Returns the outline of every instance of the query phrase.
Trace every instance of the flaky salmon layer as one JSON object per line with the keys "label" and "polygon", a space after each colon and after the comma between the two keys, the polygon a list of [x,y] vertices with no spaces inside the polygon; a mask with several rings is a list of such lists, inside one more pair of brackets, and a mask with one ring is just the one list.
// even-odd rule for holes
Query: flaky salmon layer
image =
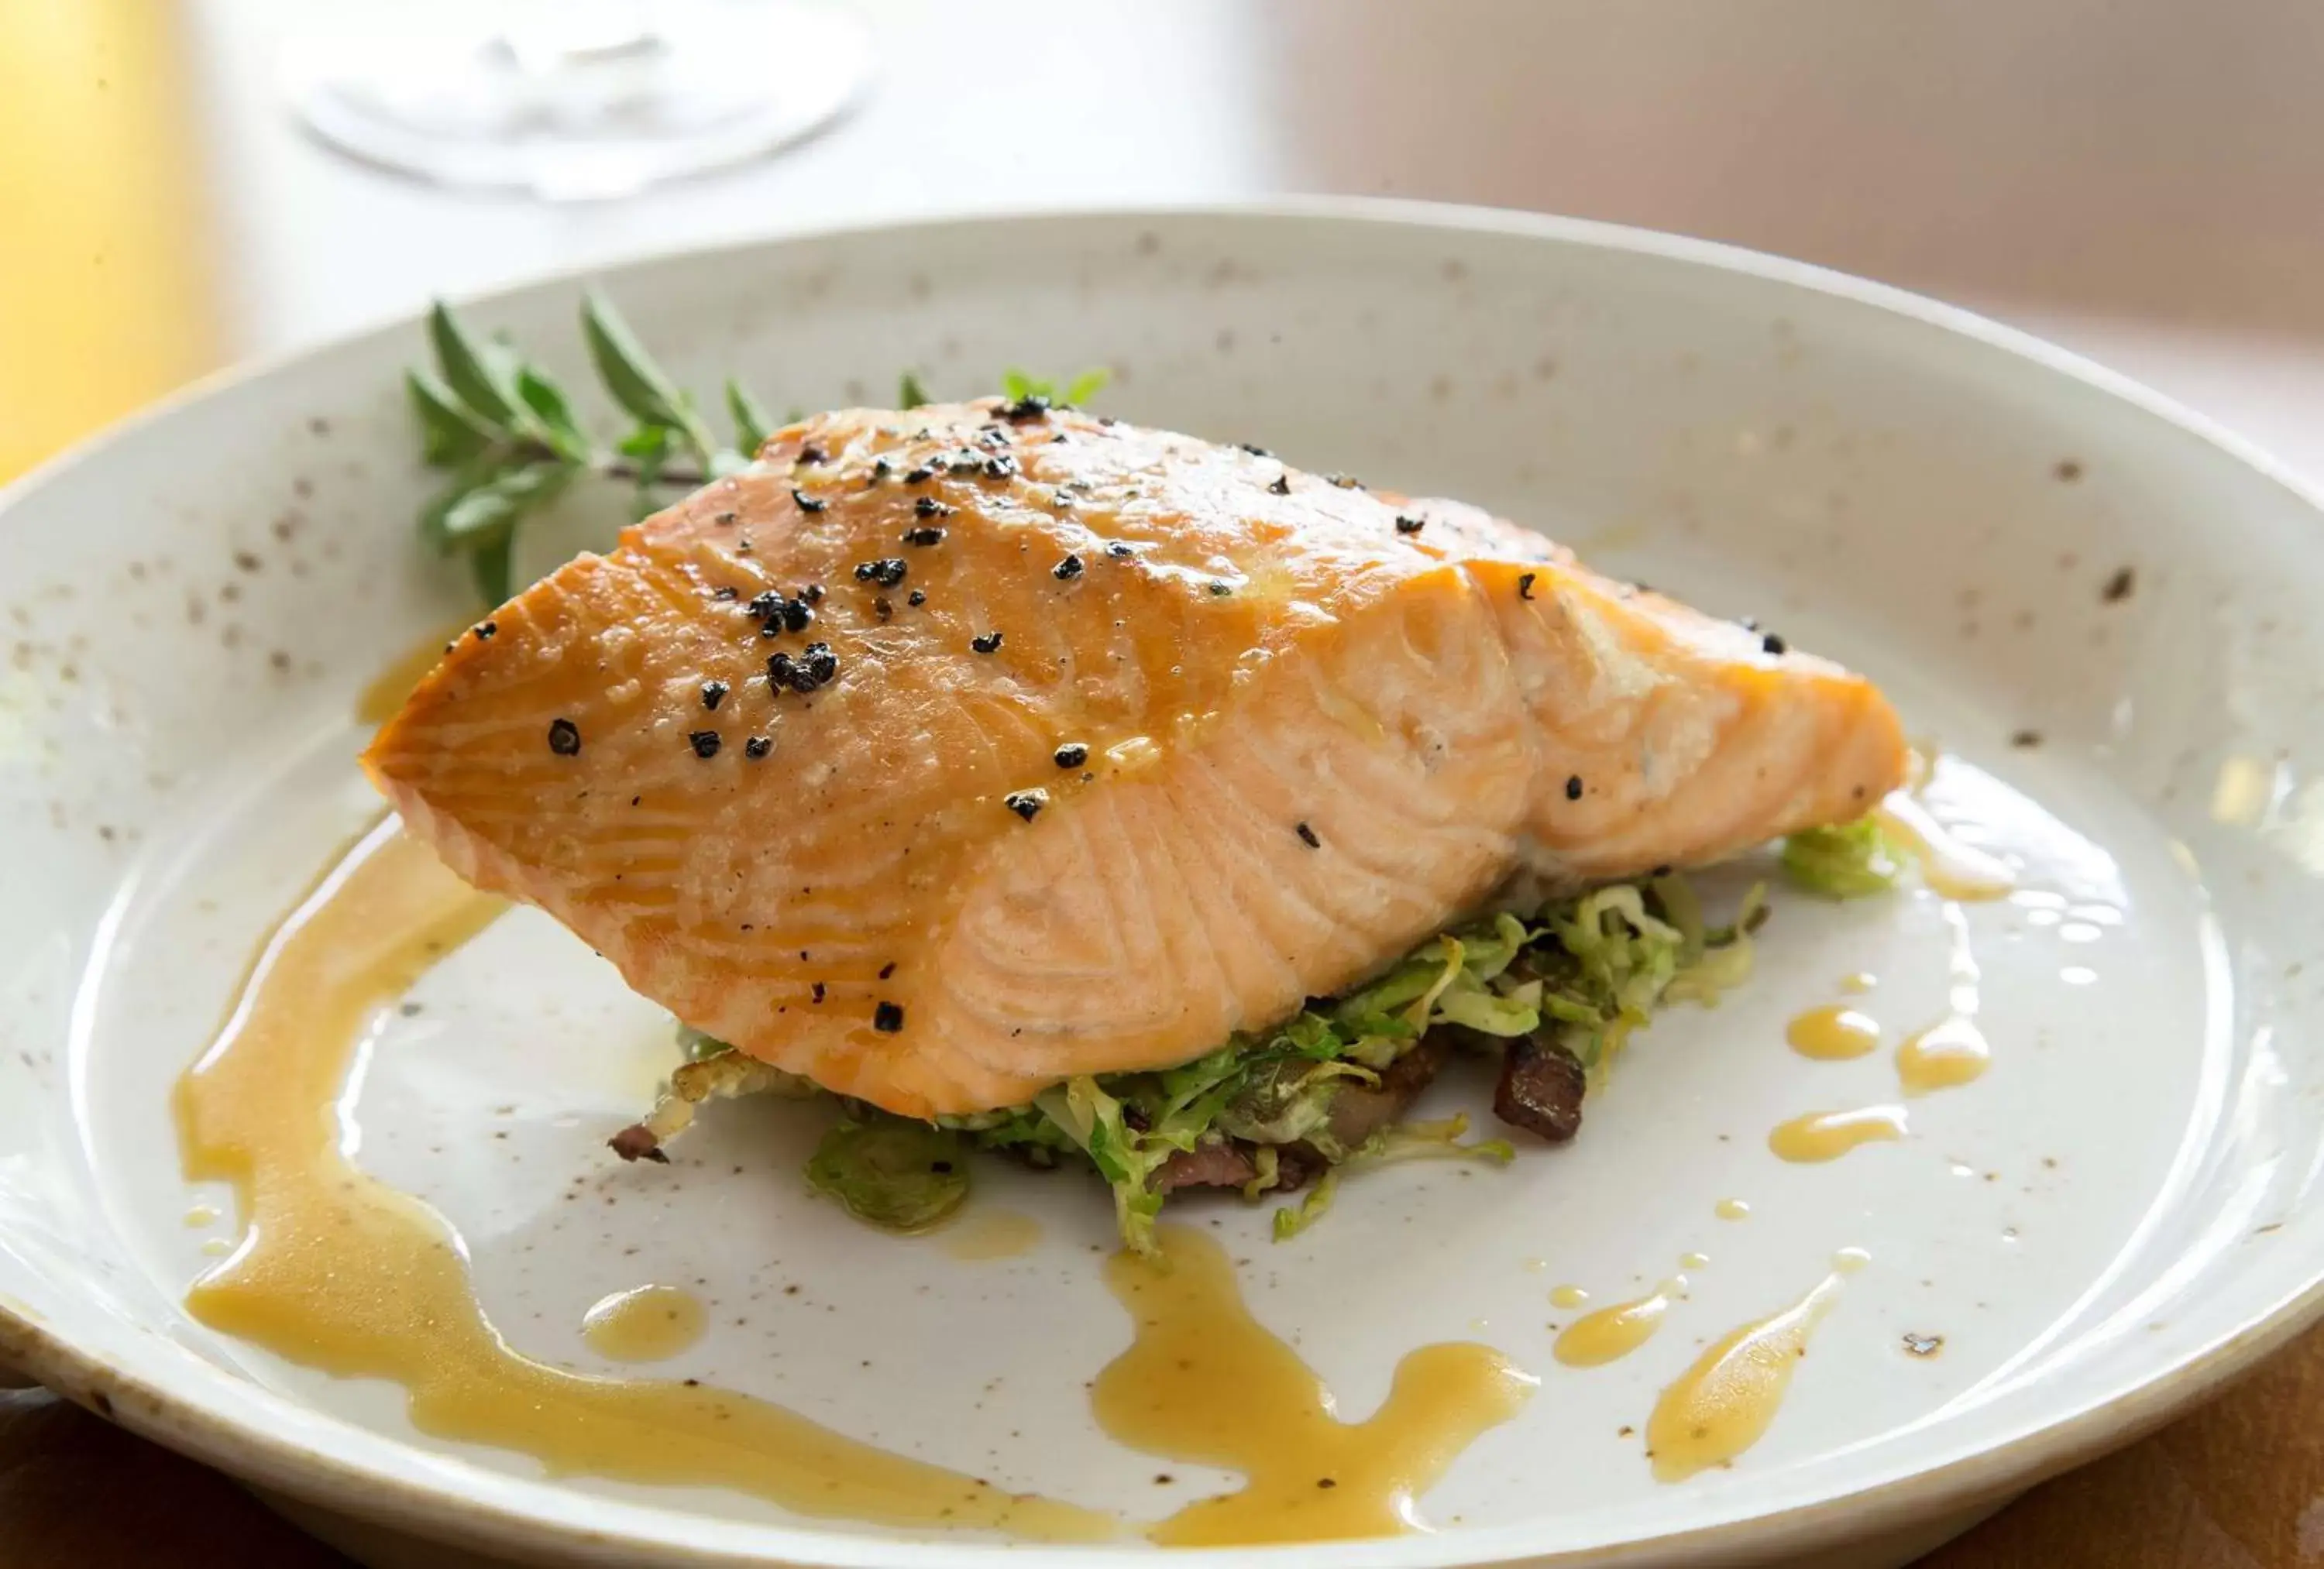
{"label": "flaky salmon layer", "polygon": [[750,472],[715,482],[536,583],[461,638],[373,743],[364,764],[410,825],[469,881],[547,909],[687,1023],[827,1087],[912,1116],[1015,1106],[1065,1077],[1174,1065],[1348,986],[1483,900],[1517,868],[1575,884],[1715,860],[1781,834],[1858,816],[1902,780],[1906,751],[1895,713],[1863,677],[1583,567],[1544,538],[1454,502],[1410,500],[1291,469],[1270,455],[1058,410],[986,403],[826,414],[776,433]]}

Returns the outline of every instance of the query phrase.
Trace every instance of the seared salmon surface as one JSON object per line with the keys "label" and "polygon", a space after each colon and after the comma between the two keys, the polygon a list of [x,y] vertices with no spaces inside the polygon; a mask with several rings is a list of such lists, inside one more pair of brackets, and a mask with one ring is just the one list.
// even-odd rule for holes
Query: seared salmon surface
{"label": "seared salmon surface", "polygon": [[838,1092],[917,1117],[1017,1106],[1066,1077],[1176,1065],[1358,981],[1482,902],[1516,871],[1572,885],[1715,860],[1787,832],[1858,817],[1903,779],[1906,749],[1895,713],[1868,681],[1752,630],[1592,573],[1541,537],[1453,501],[1409,499],[1294,469],[1271,455],[1028,401],[831,412],[777,432],[749,471],[707,487],[534,584],[461,638],[364,754],[371,777],[463,877],[550,912],[686,1023]]}

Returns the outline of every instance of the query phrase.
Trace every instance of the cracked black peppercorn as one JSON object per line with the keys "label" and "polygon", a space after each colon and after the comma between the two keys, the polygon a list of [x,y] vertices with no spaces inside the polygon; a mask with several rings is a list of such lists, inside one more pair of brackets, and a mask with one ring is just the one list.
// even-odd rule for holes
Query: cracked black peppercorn
{"label": "cracked black peppercorn", "polygon": [[1003,635],[996,630],[972,638],[972,649],[980,654],[991,654],[999,650],[1002,644]]}
{"label": "cracked black peppercorn", "polygon": [[753,736],[747,739],[745,745],[746,757],[753,760],[760,760],[769,756],[772,749],[772,739],[763,736]]}
{"label": "cracked black peppercorn", "polygon": [[1292,493],[1287,473],[1280,473],[1268,484],[1268,489],[1273,493],[1279,495],[1287,495]]}
{"label": "cracked black peppercorn", "polygon": [[815,465],[824,463],[827,459],[827,454],[822,446],[811,443],[801,445],[797,461],[803,464]]}
{"label": "cracked black peppercorn", "polygon": [[927,465],[923,464],[908,471],[903,477],[905,484],[918,484],[925,482],[933,478],[935,470]]}
{"label": "cracked black peppercorn", "polygon": [[1578,801],[1582,798],[1584,792],[1584,783],[1578,775],[1569,776],[1564,784],[1564,794],[1569,801]]}
{"label": "cracked black peppercorn", "polygon": [[917,547],[930,547],[941,543],[946,536],[946,530],[939,527],[929,526],[916,528],[906,531],[902,537],[904,544]]}
{"label": "cracked black peppercorn", "polygon": [[1518,597],[1522,600],[1530,601],[1533,598],[1533,588],[1537,577],[1537,573],[1527,572],[1518,575],[1517,580]]}
{"label": "cracked black peppercorn", "polygon": [[1241,450],[1255,457],[1265,458],[1272,455],[1269,450],[1257,445],[1249,443],[1238,444]]}
{"label": "cracked black peppercorn", "polygon": [[703,684],[700,693],[703,705],[706,710],[715,711],[730,690],[728,684],[719,680],[713,680]]}
{"label": "cracked black peppercorn", "polygon": [[951,516],[956,509],[928,494],[916,498],[914,510],[917,517],[926,519]]}
{"label": "cracked black peppercorn", "polygon": [[1083,574],[1085,565],[1078,554],[1069,553],[1052,567],[1052,575],[1061,581],[1072,580]]}
{"label": "cracked black peppercorn", "polygon": [[873,1016],[873,1027],[880,1032],[891,1033],[900,1032],[904,1026],[905,1015],[903,1008],[893,1002],[882,1001],[876,1005]]}
{"label": "cracked black peppercorn", "polygon": [[1771,656],[1782,656],[1787,652],[1787,645],[1784,639],[1776,634],[1769,633],[1762,637],[1762,647],[1764,652]]}
{"label": "cracked black peppercorn", "polygon": [[1045,417],[1052,406],[1049,398],[1038,394],[1028,394],[1006,407],[1001,412],[1013,423]]}
{"label": "cracked black peppercorn", "polygon": [[1056,765],[1062,769],[1080,768],[1087,760],[1090,749],[1087,745],[1081,743],[1066,743],[1056,748],[1053,755]]}
{"label": "cracked black peppercorn", "polygon": [[801,512],[811,514],[821,513],[828,504],[825,500],[812,497],[801,490],[793,489],[791,492],[792,500]]}
{"label": "cracked black peppercorn", "polygon": [[924,592],[916,588],[908,592],[907,598],[907,604],[916,608],[926,604],[926,596]]}
{"label": "cracked black peppercorn", "polygon": [[552,720],[548,729],[548,746],[555,755],[568,757],[576,755],[580,749],[581,739],[577,726],[568,719],[558,718]]}
{"label": "cracked black peppercorn", "polygon": [[816,982],[811,984],[811,998],[813,1002],[819,1005],[825,999],[826,988],[825,983]]}
{"label": "cracked black peppercorn", "polygon": [[1028,822],[1031,821],[1049,802],[1046,789],[1035,788],[1010,793],[1003,800],[1008,809]]}
{"label": "cracked black peppercorn", "polygon": [[1013,456],[1005,454],[992,456],[984,460],[982,465],[982,473],[986,479],[1001,480],[1015,476],[1019,472],[1019,466]]}
{"label": "cracked black peppercorn", "polygon": [[1302,821],[1296,825],[1296,832],[1302,841],[1310,849],[1320,849],[1320,839],[1308,822]]}
{"label": "cracked black peppercorn", "polygon": [[722,739],[720,732],[709,729],[693,731],[688,738],[692,748],[698,757],[707,759],[715,757],[721,748]]}
{"label": "cracked black peppercorn", "polygon": [[1399,535],[1412,535],[1419,533],[1425,526],[1425,518],[1403,515],[1397,515],[1395,519],[1395,528]]}
{"label": "cracked black peppercorn", "polygon": [[853,575],[858,583],[875,583],[883,587],[896,587],[907,574],[908,565],[901,558],[883,558],[857,564],[853,569]]}
{"label": "cracked black peppercorn", "polygon": [[1129,559],[1136,555],[1135,547],[1128,542],[1117,540],[1107,543],[1105,549],[1109,556],[1117,559]]}

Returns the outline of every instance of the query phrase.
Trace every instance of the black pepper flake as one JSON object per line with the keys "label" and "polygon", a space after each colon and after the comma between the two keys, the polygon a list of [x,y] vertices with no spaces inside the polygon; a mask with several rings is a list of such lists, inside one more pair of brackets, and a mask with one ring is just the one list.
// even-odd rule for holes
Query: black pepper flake
{"label": "black pepper flake", "polygon": [[715,711],[731,689],[728,684],[720,680],[713,680],[704,684],[701,688],[701,700],[706,710]]}
{"label": "black pepper flake", "polygon": [[820,583],[810,583],[798,590],[797,597],[805,603],[811,605],[819,603],[824,597],[824,591]]}
{"label": "black pepper flake", "polygon": [[1110,428],[1117,425],[1119,421],[1115,417],[1106,416],[1099,416],[1096,422],[1102,427]]}
{"label": "black pepper flake", "polygon": [[858,583],[875,583],[883,587],[896,587],[907,574],[907,564],[899,558],[883,558],[857,564],[853,569],[853,575]]}
{"label": "black pepper flake", "polygon": [[770,754],[773,744],[770,739],[763,736],[753,736],[747,739],[745,745],[745,756],[752,760],[761,760]]}
{"label": "black pepper flake", "polygon": [[1360,481],[1352,476],[1342,473],[1334,473],[1327,476],[1327,482],[1337,488],[1347,490],[1358,490],[1365,488]]}
{"label": "black pepper flake", "polygon": [[1005,407],[1001,412],[1011,422],[1019,422],[1045,417],[1051,408],[1050,399],[1044,395],[1029,394]]}
{"label": "black pepper flake", "polygon": [[1394,520],[1397,532],[1401,535],[1412,535],[1419,533],[1425,526],[1425,518],[1403,515],[1397,515]]}
{"label": "black pepper flake", "polygon": [[1052,567],[1052,575],[1061,581],[1067,581],[1081,576],[1084,570],[1084,564],[1078,554],[1069,553]]}
{"label": "black pepper flake", "polygon": [[1517,581],[1518,597],[1523,601],[1531,601],[1533,597],[1533,589],[1537,577],[1536,573],[1528,572],[1518,574]]}
{"label": "black pepper flake", "polygon": [[739,515],[735,510],[725,510],[714,515],[714,523],[720,526],[731,526],[736,522]]}
{"label": "black pepper flake", "polygon": [[1207,584],[1208,591],[1213,597],[1226,597],[1232,592],[1232,586],[1223,580],[1213,579]]}
{"label": "black pepper flake", "polygon": [[1582,798],[1585,787],[1582,779],[1578,775],[1569,776],[1564,784],[1564,794],[1569,801],[1578,801]]}
{"label": "black pepper flake", "polygon": [[770,656],[767,662],[767,672],[770,691],[778,692],[794,687],[799,670],[791,656],[784,652],[777,652]]}
{"label": "black pepper flake", "polygon": [[972,638],[971,646],[973,651],[980,654],[991,654],[998,651],[1002,645],[1003,634],[996,630],[979,635]]}
{"label": "black pepper flake", "polygon": [[1056,765],[1062,769],[1071,769],[1082,766],[1087,760],[1090,749],[1087,745],[1078,742],[1063,744],[1056,748],[1053,755]]}
{"label": "black pepper flake", "polygon": [[1061,444],[1067,443],[1070,439],[1067,433],[1062,430],[1055,433],[1050,439],[1052,444]]}
{"label": "black pepper flake", "polygon": [[791,492],[792,500],[801,512],[811,514],[819,513],[825,510],[828,502],[810,496],[803,491],[794,488]]}
{"label": "black pepper flake", "polygon": [[1115,559],[1129,559],[1136,555],[1135,547],[1127,541],[1115,540],[1108,543],[1105,547],[1106,555]]}
{"label": "black pepper flake", "polygon": [[1031,821],[1048,803],[1048,794],[1045,789],[1035,788],[1010,793],[1003,800],[1008,809],[1028,822]]}
{"label": "black pepper flake", "polygon": [[1320,839],[1308,822],[1302,821],[1296,825],[1296,832],[1302,841],[1311,849],[1320,849]]}
{"label": "black pepper flake", "polygon": [[722,585],[714,591],[713,595],[714,600],[724,601],[733,601],[739,599],[739,590],[733,585]]}
{"label": "black pepper flake", "polygon": [[956,509],[929,495],[925,494],[916,499],[914,510],[916,517],[925,519],[929,519],[951,516]]}
{"label": "black pepper flake", "polygon": [[1249,443],[1237,444],[1241,450],[1255,457],[1267,458],[1272,455],[1269,450],[1257,445]]}
{"label": "black pepper flake", "polygon": [[1781,636],[1768,632],[1762,637],[1761,643],[1763,652],[1771,656],[1782,656],[1787,652],[1787,644]]}
{"label": "black pepper flake", "polygon": [[548,728],[548,745],[554,754],[567,757],[576,756],[581,747],[581,737],[576,725],[567,718],[558,718],[552,720]]}
{"label": "black pepper flake", "polygon": [[885,965],[878,971],[877,978],[883,980],[890,978],[893,975],[897,967],[896,962],[890,961]]}
{"label": "black pepper flake", "polygon": [[1270,492],[1279,495],[1289,495],[1291,491],[1287,472],[1277,475],[1268,486]]}
{"label": "black pepper flake", "polygon": [[688,738],[690,746],[697,757],[706,760],[715,757],[721,748],[722,738],[719,732],[710,729],[693,731]]}
{"label": "black pepper flake", "polygon": [[827,461],[827,454],[822,446],[813,444],[806,444],[800,448],[796,462],[804,464],[814,465],[822,464]]}
{"label": "black pepper flake", "polygon": [[916,588],[908,592],[907,598],[908,605],[917,608],[926,603],[926,596],[924,592]]}
{"label": "black pepper flake", "polygon": [[811,1000],[818,1005],[825,1000],[826,989],[825,983],[816,982],[811,984]]}
{"label": "black pepper flake", "polygon": [[878,596],[873,602],[873,610],[877,618],[883,622],[891,619],[894,612],[894,608],[890,601],[884,596]]}
{"label": "black pepper flake", "polygon": [[872,1023],[876,1031],[891,1033],[901,1032],[906,1018],[903,1008],[893,1002],[882,1001],[876,1004]]}
{"label": "black pepper flake", "polygon": [[775,617],[784,601],[781,593],[773,590],[767,590],[754,596],[747,604],[745,608],[750,614],[762,618]]}
{"label": "black pepper flake", "polygon": [[941,543],[946,536],[946,530],[940,527],[928,526],[915,528],[906,531],[902,537],[904,544],[917,547],[930,547]]}
{"label": "black pepper flake", "polygon": [[866,482],[867,489],[875,487],[893,473],[892,465],[887,458],[880,457],[875,459]]}
{"label": "black pepper flake", "polygon": [[496,635],[497,629],[496,621],[487,620],[472,628],[473,635],[479,640],[489,640]]}
{"label": "black pepper flake", "polygon": [[803,599],[785,601],[780,607],[780,618],[785,630],[795,633],[804,632],[816,619],[815,612],[807,601]]}
{"label": "black pepper flake", "polygon": [[2102,601],[2109,604],[2120,602],[2131,597],[2135,588],[2135,573],[2133,567],[2124,566],[2112,574],[2107,581],[2101,591]]}
{"label": "black pepper flake", "polygon": [[927,482],[934,476],[934,469],[923,463],[907,472],[903,477],[905,484],[919,484]]}
{"label": "black pepper flake", "polygon": [[986,479],[1003,480],[1016,476],[1019,472],[1019,466],[1013,455],[1003,454],[986,458],[982,464],[982,473]]}
{"label": "black pepper flake", "polygon": [[[839,670],[839,660],[828,643],[816,642],[807,646],[800,658],[793,682],[794,689],[803,693],[811,691],[835,678]],[[807,684],[804,685],[798,684],[803,676]]]}

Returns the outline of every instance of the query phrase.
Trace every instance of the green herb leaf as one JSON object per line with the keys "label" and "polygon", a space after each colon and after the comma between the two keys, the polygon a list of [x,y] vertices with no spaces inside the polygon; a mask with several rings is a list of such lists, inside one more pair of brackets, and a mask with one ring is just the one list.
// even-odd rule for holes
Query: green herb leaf
{"label": "green herb leaf", "polygon": [[1033,396],[1047,397],[1052,390],[1050,382],[1034,381],[1022,370],[1012,367],[1004,371],[1001,379],[1002,395],[1013,402]]}
{"label": "green herb leaf", "polygon": [[736,429],[736,447],[746,458],[754,457],[775,425],[768,413],[737,380],[729,377],[724,389],[726,405]]}
{"label": "green herb leaf", "polygon": [[442,550],[454,551],[479,548],[500,532],[512,528],[521,517],[550,501],[573,472],[570,466],[553,458],[484,473],[483,478],[472,481],[465,475],[431,507],[426,526]]}
{"label": "green herb leaf", "polygon": [[504,353],[494,353],[490,345],[474,337],[440,299],[432,306],[429,321],[429,336],[444,381],[465,406],[488,426],[505,430],[521,423],[512,364]]}
{"label": "green herb leaf", "polygon": [[405,379],[408,396],[421,428],[423,460],[432,467],[451,467],[474,458],[503,434],[485,425],[466,408],[437,377],[424,371],[407,371]]}
{"label": "green herb leaf", "polygon": [[591,445],[563,391],[534,367],[523,364],[517,372],[515,384],[519,398],[537,419],[553,448],[561,456],[574,463],[586,462]]}
{"label": "green herb leaf", "polygon": [[512,594],[512,559],[515,530],[512,526],[502,530],[469,553],[472,578],[481,599],[488,605],[498,605],[505,602]]}
{"label": "green herb leaf", "polygon": [[664,427],[678,434],[707,466],[717,446],[687,399],[642,347],[611,303],[592,290],[585,298],[582,315],[585,335],[596,372],[617,404],[643,425]]}
{"label": "green herb leaf", "polygon": [[815,1190],[836,1200],[858,1218],[890,1230],[908,1233],[925,1230],[947,1218],[966,1199],[970,1184],[967,1152],[956,1134],[905,1118],[883,1115],[872,1122],[843,1121],[827,1132],[807,1166],[807,1179]]}
{"label": "green herb leaf", "polygon": [[1064,404],[1077,406],[1087,402],[1110,384],[1111,377],[1110,369],[1097,367],[1084,372],[1065,385],[1062,396],[1056,400]]}
{"label": "green herb leaf", "polygon": [[897,403],[899,408],[908,409],[926,406],[932,401],[914,372],[908,370],[900,374]]}

